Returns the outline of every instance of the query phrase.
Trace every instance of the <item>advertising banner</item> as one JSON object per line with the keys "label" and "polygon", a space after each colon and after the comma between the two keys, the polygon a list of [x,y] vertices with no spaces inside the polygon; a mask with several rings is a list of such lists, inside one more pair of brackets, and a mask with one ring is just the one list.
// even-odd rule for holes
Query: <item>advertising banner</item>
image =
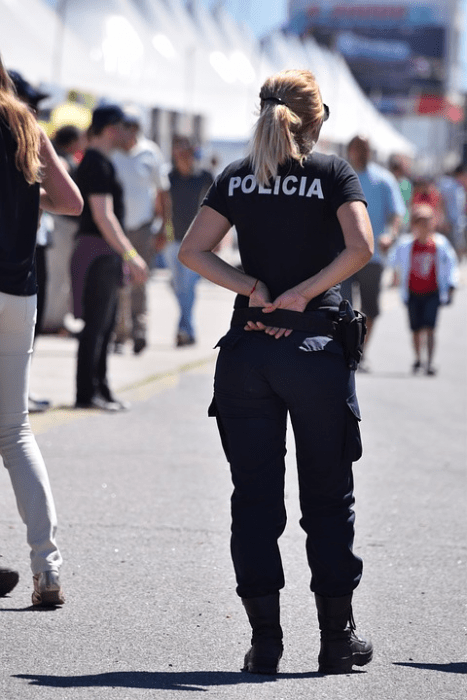
{"label": "advertising banner", "polygon": [[401,2],[335,2],[305,2],[300,0],[290,3],[291,20],[289,26],[292,32],[315,38],[319,44],[337,50],[346,60],[352,72],[362,88],[372,99],[380,111],[390,114],[403,114],[412,111],[420,95],[442,96],[446,89],[449,30],[449,12],[451,3],[423,1],[419,3]]}

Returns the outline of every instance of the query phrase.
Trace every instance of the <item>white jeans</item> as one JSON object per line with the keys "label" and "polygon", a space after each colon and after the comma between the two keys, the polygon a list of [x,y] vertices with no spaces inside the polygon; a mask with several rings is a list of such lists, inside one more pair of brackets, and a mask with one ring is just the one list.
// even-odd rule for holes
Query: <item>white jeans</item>
{"label": "white jeans", "polygon": [[34,575],[49,570],[58,570],[63,561],[55,541],[57,518],[46,467],[29,423],[28,412],[29,373],[33,344],[33,337],[36,313],[36,296],[23,297],[0,293],[0,454],[10,475],[20,515],[27,528],[27,541],[31,548],[31,568]]}

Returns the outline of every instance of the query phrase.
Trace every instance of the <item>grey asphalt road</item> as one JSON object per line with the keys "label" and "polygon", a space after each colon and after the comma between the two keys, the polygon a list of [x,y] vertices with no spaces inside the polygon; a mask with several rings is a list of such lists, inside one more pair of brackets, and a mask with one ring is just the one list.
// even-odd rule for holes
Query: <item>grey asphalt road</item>
{"label": "grey asphalt road", "polygon": [[[30,608],[31,581],[24,532],[5,469],[0,472],[0,563],[13,565],[20,570],[21,581],[9,597],[0,599],[0,697],[4,700],[120,700],[198,698],[301,700],[461,700],[466,697],[466,429],[467,287],[460,288],[454,305],[443,309],[439,326],[436,378],[410,375],[411,353],[405,313],[394,290],[385,291],[384,309],[368,353],[373,372],[358,375],[358,389],[363,417],[364,456],[356,465],[357,551],[365,561],[364,578],[355,596],[355,615],[360,633],[370,633],[375,646],[375,660],[362,671],[332,678],[317,675],[318,632],[304,553],[304,534],[300,531],[292,436],[289,440],[287,491],[288,526],[281,541],[287,581],[282,598],[286,650],[278,678],[244,675],[239,670],[250,639],[245,614],[235,591],[229,551],[229,475],[213,420],[205,416],[212,388],[213,353],[180,356],[172,370],[159,374],[146,370],[146,379],[119,375],[120,386],[129,385],[123,396],[134,400],[131,412],[115,415],[75,412],[58,407],[47,417],[32,417],[48,467],[60,517],[59,541],[65,562],[62,572],[68,602],[61,610],[43,611]],[[202,309],[213,303],[210,289],[202,288]],[[54,365],[52,354],[33,360]],[[217,328],[205,347],[215,345]]]}

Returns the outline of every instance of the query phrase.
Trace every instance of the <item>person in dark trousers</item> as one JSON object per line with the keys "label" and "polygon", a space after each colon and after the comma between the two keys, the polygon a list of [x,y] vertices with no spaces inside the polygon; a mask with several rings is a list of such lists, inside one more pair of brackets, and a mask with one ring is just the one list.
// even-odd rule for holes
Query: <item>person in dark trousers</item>
{"label": "person in dark trousers", "polygon": [[[33,578],[32,604],[43,606],[62,605],[65,601],[59,574],[63,559],[56,543],[57,516],[46,467],[29,422],[28,410],[29,374],[37,307],[37,284],[35,250],[40,209],[56,213],[78,215],[84,205],[79,190],[66,173],[45,133],[40,129],[32,112],[18,97],[0,58],[0,454],[11,479],[20,515],[26,525]],[[17,571],[0,567],[0,597],[12,591],[18,580]]]}
{"label": "person in dark trousers", "polygon": [[397,238],[406,209],[399,185],[394,176],[389,170],[372,161],[371,145],[368,138],[357,135],[348,143],[348,160],[357,173],[367,204],[374,237],[374,253],[369,263],[342,284],[341,293],[352,305],[354,288],[358,287],[361,311],[366,315],[367,331],[365,342],[365,357],[360,366],[361,371],[371,371],[367,356],[369,342],[377,318],[380,314],[380,298],[383,272],[388,251]]}
{"label": "person in dark trousers", "polygon": [[126,138],[124,125],[125,117],[123,110],[117,105],[107,105],[94,109],[90,131],[89,146],[74,176],[84,198],[84,206],[78,228],[76,245],[71,262],[71,269],[75,316],[84,320],[85,325],[79,336],[76,382],[76,408],[98,408],[110,411],[117,411],[128,408],[127,404],[113,395],[108,384],[107,373],[108,346],[114,326],[117,304],[117,295],[122,273],[122,259],[127,263],[134,284],[144,284],[148,276],[148,267],[126,236],[122,227],[124,212],[122,187],[116,178],[114,166],[109,158],[111,151],[121,145]]}
{"label": "person in dark trousers", "polygon": [[[343,159],[312,152],[328,112],[313,74],[303,70],[283,71],[267,79],[260,91],[260,112],[248,157],[230,164],[216,180],[180,247],[179,260],[204,277],[237,293],[231,329],[220,341],[210,415],[216,415],[233,480],[231,549],[238,590],[252,628],[252,645],[245,657],[244,672],[276,674],[283,649],[279,596],[285,582],[278,541],[286,525],[284,490],[287,415],[291,420],[295,438],[302,518],[300,522],[306,533],[306,549],[321,630],[320,673],[345,673],[372,660],[372,645],[356,636],[350,601],[362,575],[362,560],[353,553],[354,527],[352,463],[362,455],[354,372],[346,358],[351,344],[340,342],[338,313],[341,306],[340,283],[367,263],[373,253],[373,235],[358,176]],[[231,266],[213,252],[232,225],[236,227],[243,271]]]}

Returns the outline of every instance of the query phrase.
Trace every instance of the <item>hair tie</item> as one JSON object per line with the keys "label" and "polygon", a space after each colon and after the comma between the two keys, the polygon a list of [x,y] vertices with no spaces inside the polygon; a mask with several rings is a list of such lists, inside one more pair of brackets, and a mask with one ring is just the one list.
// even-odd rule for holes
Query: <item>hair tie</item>
{"label": "hair tie", "polygon": [[270,101],[275,103],[276,104],[285,105],[283,106],[288,106],[286,102],[285,102],[280,98],[276,96],[270,96],[261,98],[263,101]]}

